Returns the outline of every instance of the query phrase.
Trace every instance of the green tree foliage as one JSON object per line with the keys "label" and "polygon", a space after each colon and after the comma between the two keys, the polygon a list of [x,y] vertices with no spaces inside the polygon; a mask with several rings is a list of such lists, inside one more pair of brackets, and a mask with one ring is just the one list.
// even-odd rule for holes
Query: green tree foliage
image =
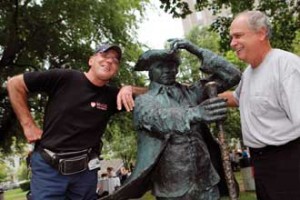
{"label": "green tree foliage", "polygon": [[2,161],[0,161],[0,169],[1,167],[0,174],[0,182],[3,182],[7,180],[8,176],[8,168],[6,164]]}
{"label": "green tree foliage", "polygon": [[[45,70],[53,68],[74,68],[84,70],[88,69],[87,61],[92,52],[92,48],[97,44],[105,42],[117,43],[121,45],[124,51],[122,66],[120,70],[119,78],[114,80],[112,84],[130,83],[135,84],[131,70],[130,64],[140,53],[140,45],[136,40],[136,33],[137,23],[142,17],[149,0],[120,0],[116,1],[106,0],[97,1],[91,0],[71,0],[67,1],[55,0],[0,0],[0,81],[1,85],[0,92],[0,148],[8,152],[12,142],[11,137],[16,134],[18,141],[24,139],[12,110],[8,101],[5,83],[7,78],[26,71]],[[39,95],[30,97],[30,103],[32,108],[32,112],[38,122],[41,122],[41,118],[47,97],[43,95]]]}
{"label": "green tree foliage", "polygon": [[293,40],[293,45],[294,53],[298,55],[299,57],[300,55],[300,30],[298,31],[297,32],[296,37],[294,41]]}
{"label": "green tree foliage", "polygon": [[181,0],[177,0],[173,1],[169,0],[160,0],[162,4],[161,4],[160,8],[162,8],[165,12],[169,12],[169,13],[173,14],[174,17],[183,17],[183,18],[187,15],[192,13],[189,7],[188,3]]}
{"label": "green tree foliage", "polygon": [[136,158],[136,152],[137,148],[136,139],[136,133],[134,130],[132,119],[132,113],[122,113],[117,115],[112,118],[110,123],[106,131],[106,136],[104,140],[103,145],[102,153],[105,159],[121,158],[126,166],[127,165]]}
{"label": "green tree foliage", "polygon": [[27,166],[25,162],[26,161],[22,161],[20,166],[17,173],[18,173],[18,180],[23,181],[23,180],[27,180],[31,177],[29,177],[30,173],[30,171]]}
{"label": "green tree foliage", "polygon": [[235,52],[231,50],[230,50],[226,52],[224,52],[224,56],[228,61],[232,63],[239,68],[240,71],[242,71],[246,68],[247,64],[242,61],[238,59]]}
{"label": "green tree foliage", "polygon": [[[266,1],[244,0],[197,0],[194,6],[196,11],[201,11],[206,8],[212,11],[213,14],[218,17],[212,25],[212,29],[216,31],[220,34],[221,38],[220,42],[222,51],[226,51],[230,49],[229,44],[230,37],[229,39],[228,29],[233,18],[239,12],[246,10],[252,10],[252,9],[264,11],[269,17],[273,26],[273,36],[272,43],[273,47],[280,48],[290,51],[293,51],[292,43],[296,36],[296,31],[300,30],[300,0],[270,0]],[[167,12],[172,13],[174,17],[184,17],[191,12],[188,4],[183,2],[183,0],[161,0],[161,7]],[[228,13],[225,16],[220,13],[222,12]]]}

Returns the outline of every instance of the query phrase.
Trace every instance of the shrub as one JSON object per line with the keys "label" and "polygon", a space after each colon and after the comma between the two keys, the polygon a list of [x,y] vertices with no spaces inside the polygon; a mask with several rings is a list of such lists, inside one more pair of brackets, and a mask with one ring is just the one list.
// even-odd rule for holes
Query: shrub
{"label": "shrub", "polygon": [[30,189],[30,181],[28,180],[24,180],[26,181],[22,181],[20,184],[20,188],[24,191],[29,191]]}

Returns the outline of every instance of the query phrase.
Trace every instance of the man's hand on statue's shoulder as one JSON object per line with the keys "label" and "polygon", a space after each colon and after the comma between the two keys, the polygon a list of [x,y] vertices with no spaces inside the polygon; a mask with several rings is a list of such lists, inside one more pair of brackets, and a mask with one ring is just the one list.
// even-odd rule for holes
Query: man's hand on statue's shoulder
{"label": "man's hand on statue's shoulder", "polygon": [[121,110],[122,108],[123,105],[128,113],[129,112],[133,110],[134,104],[133,93],[132,86],[126,85],[121,88],[117,96],[117,106],[118,110]]}
{"label": "man's hand on statue's shoulder", "polygon": [[135,96],[146,93],[148,90],[148,88],[144,87],[140,87],[128,85],[124,85],[120,90],[117,96],[117,109],[119,110],[123,109],[122,108],[123,105],[128,113],[129,112],[133,110],[135,104],[134,103],[134,96]]}

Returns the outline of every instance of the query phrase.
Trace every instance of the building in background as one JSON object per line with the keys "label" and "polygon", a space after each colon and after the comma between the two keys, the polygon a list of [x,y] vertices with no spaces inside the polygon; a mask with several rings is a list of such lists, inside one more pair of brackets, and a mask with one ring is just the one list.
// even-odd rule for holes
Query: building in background
{"label": "building in background", "polygon": [[[202,11],[196,11],[195,8],[196,0],[184,0],[188,3],[190,10],[193,12],[189,15],[187,15],[185,19],[182,19],[182,23],[184,34],[185,35],[186,35],[196,26],[208,26],[212,24],[213,22],[217,17],[215,15],[214,17],[211,10],[205,9]],[[221,16],[224,15],[224,16],[230,14],[230,12],[225,10],[221,12]]]}

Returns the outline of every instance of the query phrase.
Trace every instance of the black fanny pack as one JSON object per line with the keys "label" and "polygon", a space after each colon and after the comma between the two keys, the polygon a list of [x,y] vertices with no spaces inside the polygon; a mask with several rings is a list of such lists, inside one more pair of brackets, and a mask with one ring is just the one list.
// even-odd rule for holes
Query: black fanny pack
{"label": "black fanny pack", "polygon": [[39,148],[39,153],[40,151],[41,155],[46,162],[56,169],[63,175],[70,175],[74,174],[79,173],[86,170],[88,167],[88,163],[90,159],[89,156],[90,152],[91,154],[91,149],[87,149],[79,151],[68,152],[64,153],[56,153],[44,148]]}

